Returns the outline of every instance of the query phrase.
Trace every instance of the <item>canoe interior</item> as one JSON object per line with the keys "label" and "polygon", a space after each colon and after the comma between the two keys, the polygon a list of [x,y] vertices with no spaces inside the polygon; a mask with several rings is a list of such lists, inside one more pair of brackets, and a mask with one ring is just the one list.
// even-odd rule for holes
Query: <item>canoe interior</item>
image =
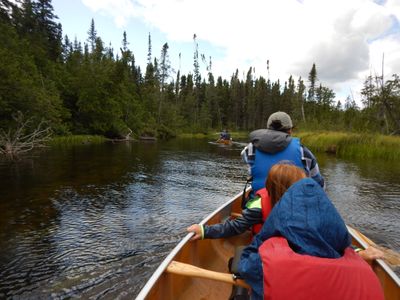
{"label": "canoe interior", "polygon": [[[157,285],[151,291],[146,299],[228,299],[232,289],[231,285],[211,280],[195,278],[165,273],[163,273],[160,278]],[[187,247],[185,247],[175,256],[174,260],[181,262],[192,264],[205,269],[228,273],[228,268],[227,263],[229,258],[233,256],[235,244],[242,245],[249,241],[249,237],[242,237],[229,240],[210,240],[193,243],[189,243]]]}
{"label": "canoe interior", "polygon": [[[161,299],[165,300],[172,299],[228,299],[232,289],[232,285],[211,280],[177,275],[171,274],[164,272],[159,278],[145,299]],[[187,242],[173,258],[173,260],[190,264],[210,270],[227,273],[228,271],[228,259],[233,256],[235,247],[248,244],[251,240],[250,232],[238,236],[226,239],[212,239],[201,240],[194,242]],[[227,218],[231,217],[232,212],[241,213],[241,196],[239,193],[235,198],[236,200],[231,205],[227,205],[208,220],[206,224],[214,224],[222,222]]]}
{"label": "canoe interior", "polygon": [[[242,245],[247,245],[251,240],[251,236],[249,232],[238,236],[226,239],[213,239],[201,240],[194,242],[184,242],[177,246],[165,260],[158,270],[162,275],[151,278],[136,300],[147,299],[158,299],[162,300],[177,299],[188,299],[192,300],[201,299],[228,299],[232,289],[232,285],[212,280],[172,274],[164,272],[165,268],[169,263],[172,260],[189,264],[209,270],[228,273],[228,259],[233,256],[235,247]],[[372,264],[373,269],[380,281],[384,291],[386,300],[400,300],[400,288],[399,279],[381,259]],[[222,222],[236,213],[241,213],[241,193],[230,200],[228,204],[218,209],[201,223],[214,224]],[[355,231],[348,228],[353,238],[353,244],[365,248],[367,245],[355,235]]]}

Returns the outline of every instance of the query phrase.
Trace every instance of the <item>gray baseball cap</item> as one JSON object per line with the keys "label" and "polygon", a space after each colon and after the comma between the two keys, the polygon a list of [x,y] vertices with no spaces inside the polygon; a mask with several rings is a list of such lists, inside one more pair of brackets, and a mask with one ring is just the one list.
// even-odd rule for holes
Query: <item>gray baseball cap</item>
{"label": "gray baseball cap", "polygon": [[267,127],[268,129],[277,130],[287,130],[293,128],[293,124],[291,119],[289,115],[288,114],[284,112],[279,111],[270,115],[267,122]]}

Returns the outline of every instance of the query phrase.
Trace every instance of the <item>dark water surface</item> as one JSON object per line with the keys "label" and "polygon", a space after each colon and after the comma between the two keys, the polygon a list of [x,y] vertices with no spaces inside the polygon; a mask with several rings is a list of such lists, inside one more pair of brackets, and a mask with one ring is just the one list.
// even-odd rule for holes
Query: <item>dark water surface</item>
{"label": "dark water surface", "polygon": [[[61,299],[75,297],[94,299],[134,298],[161,261],[185,234],[185,228],[192,223],[198,222],[235,194],[243,189],[247,170],[240,158],[240,151],[243,145],[223,146],[209,143],[205,140],[187,140],[151,143],[128,143],[78,146],[52,149],[25,160],[12,164],[0,161],[0,298],[52,298]],[[347,223],[355,226],[381,245],[400,251],[400,163],[375,161],[347,161],[321,155],[318,159],[323,173],[327,181],[327,192]]]}

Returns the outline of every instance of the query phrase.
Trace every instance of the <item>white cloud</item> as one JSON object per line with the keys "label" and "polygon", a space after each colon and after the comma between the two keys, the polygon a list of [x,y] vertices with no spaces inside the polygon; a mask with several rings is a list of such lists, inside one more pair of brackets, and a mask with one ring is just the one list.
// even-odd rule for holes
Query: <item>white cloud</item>
{"label": "white cloud", "polygon": [[109,15],[114,18],[115,23],[118,28],[123,28],[131,17],[140,17],[136,12],[135,6],[133,2],[129,0],[82,0],[82,3],[93,11],[105,15]]}
{"label": "white cloud", "polygon": [[377,40],[373,42],[370,46],[370,54],[371,58],[370,63],[370,67],[372,75],[376,74],[381,75],[382,73],[382,61],[384,55],[384,76],[388,79],[395,73],[400,75],[400,51],[399,36],[398,38],[391,36],[382,40]]}
{"label": "white cloud", "polygon": [[[306,0],[302,1],[290,0],[271,1],[259,0],[161,0],[82,0],[84,4],[94,11],[112,16],[117,26],[126,26],[131,18],[139,19],[164,33],[169,41],[190,42],[196,32],[200,46],[202,41],[224,50],[225,56],[218,60],[213,57],[213,73],[228,78],[238,67],[241,75],[254,65],[257,75],[267,76],[266,63],[269,59],[271,79],[287,80],[289,75],[306,77],[313,63],[316,63],[320,81],[333,88],[339,93],[347,94],[356,82],[362,83],[366,75],[379,66],[383,51],[388,72],[400,73],[400,30],[399,26],[393,28],[393,21],[400,18],[400,0],[387,0],[382,6],[371,0]],[[205,53],[207,57],[214,53]]]}
{"label": "white cloud", "polygon": [[400,1],[398,0],[387,0],[385,6],[388,10],[389,11],[398,19],[400,19]]}

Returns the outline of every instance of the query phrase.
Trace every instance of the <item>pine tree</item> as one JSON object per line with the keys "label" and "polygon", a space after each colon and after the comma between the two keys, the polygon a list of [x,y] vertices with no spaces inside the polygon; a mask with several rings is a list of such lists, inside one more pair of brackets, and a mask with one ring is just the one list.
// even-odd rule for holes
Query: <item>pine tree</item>
{"label": "pine tree", "polygon": [[122,61],[124,65],[128,65],[131,61],[132,62],[134,66],[134,58],[132,53],[128,47],[129,44],[127,40],[127,35],[125,30],[123,33],[122,47],[120,48]]}
{"label": "pine tree", "polygon": [[61,56],[62,33],[62,29],[61,24],[54,21],[59,18],[54,14],[54,10],[50,0],[38,0],[34,4],[34,12],[37,16],[38,30],[43,39],[42,42],[47,50],[49,58],[53,61],[57,61]]}
{"label": "pine tree", "polygon": [[201,83],[201,79],[199,63],[199,59],[198,44],[196,40],[197,37],[195,33],[193,37],[194,45],[194,57],[193,55],[194,63],[193,62],[194,70],[194,82],[196,87],[199,88]]}
{"label": "pine tree", "polygon": [[271,90],[270,80],[266,81],[264,77],[261,77],[255,80],[255,91],[256,113],[254,126],[249,129],[265,128],[264,120],[266,120],[267,112],[269,106]]}
{"label": "pine tree", "polygon": [[297,87],[297,91],[296,100],[300,107],[301,117],[303,122],[305,123],[306,121],[304,105],[305,97],[304,95],[306,88],[303,81],[301,77],[300,77],[298,81]]}
{"label": "pine tree", "polygon": [[244,107],[243,108],[245,112],[244,118],[244,128],[254,127],[255,125],[255,119],[257,106],[254,92],[254,82],[253,75],[254,71],[253,67],[250,67],[248,71],[246,76],[245,89],[244,91],[245,95]]}
{"label": "pine tree", "polygon": [[148,65],[152,63],[152,50],[151,35],[149,31],[148,38],[148,47],[147,62]]}
{"label": "pine tree", "polygon": [[88,31],[88,36],[87,41],[88,41],[91,48],[91,50],[93,53],[96,45],[97,33],[97,32],[95,28],[95,24],[94,19],[91,19],[90,29]]}
{"label": "pine tree", "polygon": [[171,68],[171,64],[169,58],[168,50],[169,48],[168,43],[165,43],[162,48],[159,66],[160,70],[160,74],[159,78],[161,86],[161,91],[163,91],[165,87],[166,82],[170,75]]}
{"label": "pine tree", "polygon": [[[0,85],[0,127],[7,128],[12,125],[13,120],[11,116],[20,111],[27,119],[33,118],[33,122],[39,123],[43,118],[57,132],[61,131],[61,124],[63,116],[65,112],[60,101],[59,94],[53,81],[47,78],[41,73],[36,61],[36,57],[31,54],[38,49],[32,47],[27,39],[19,34],[14,27],[7,23],[0,22],[0,63],[0,72],[1,76]],[[18,31],[23,32],[19,26]]]}
{"label": "pine tree", "polygon": [[311,69],[308,78],[309,82],[308,99],[310,101],[315,101],[315,88],[317,80],[317,73],[315,63],[313,63],[313,65]]}
{"label": "pine tree", "polygon": [[160,90],[161,91],[159,100],[158,115],[158,123],[160,126],[161,119],[161,115],[162,101],[164,97],[165,88],[167,80],[168,79],[170,75],[171,65],[169,58],[168,50],[169,48],[168,43],[165,43],[162,48],[160,60],[159,72]]}

